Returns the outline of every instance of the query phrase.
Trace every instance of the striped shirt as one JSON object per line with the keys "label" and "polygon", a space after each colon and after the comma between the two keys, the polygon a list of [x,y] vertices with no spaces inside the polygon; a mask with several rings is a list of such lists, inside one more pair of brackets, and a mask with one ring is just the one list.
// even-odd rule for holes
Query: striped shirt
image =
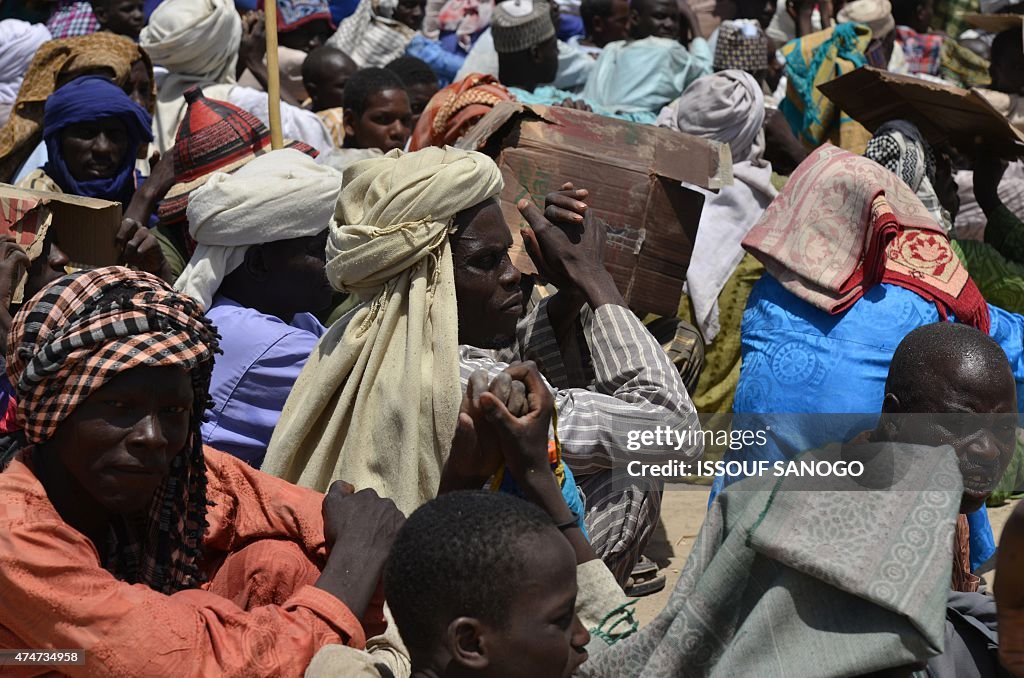
{"label": "striped shirt", "polygon": [[[621,466],[632,452],[627,449],[629,432],[668,427],[679,433],[699,430],[700,424],[693,404],[677,371],[661,347],[636,316],[625,307],[607,304],[593,312],[586,306],[581,314],[582,333],[590,352],[592,372],[588,388],[563,387],[569,379],[555,333],[547,314],[548,299],[544,299],[519,323],[515,345],[509,349],[490,351],[460,345],[460,374],[464,389],[474,370],[485,370],[493,378],[515,360],[532,360],[536,362],[555,398],[559,434],[565,459],[577,475],[586,475]],[[645,452],[673,452],[675,458],[689,461],[699,458],[704,450],[699,435],[698,440],[675,451],[675,445],[644,446]]]}

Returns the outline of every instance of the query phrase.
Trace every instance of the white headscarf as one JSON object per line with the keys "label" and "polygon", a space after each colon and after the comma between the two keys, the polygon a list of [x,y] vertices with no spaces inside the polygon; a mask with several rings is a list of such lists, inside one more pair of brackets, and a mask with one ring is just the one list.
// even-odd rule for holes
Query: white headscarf
{"label": "white headscarf", "polygon": [[232,174],[216,173],[189,197],[187,212],[190,233],[197,243],[195,252],[175,284],[176,289],[196,299],[205,309],[209,308],[224,278],[241,264],[250,245],[316,235],[328,228],[341,183],[341,174],[331,168],[319,165],[307,155],[294,149],[283,149],[270,152],[253,160]]}
{"label": "white headscarf", "polygon": [[441,471],[454,435],[462,392],[459,377],[457,308],[449,231],[454,215],[500,193],[502,186],[501,172],[490,158],[479,153],[446,148],[429,147],[411,154],[395,150],[382,157],[359,162],[346,169],[327,248],[327,274],[333,286],[357,294],[365,303],[327,330],[296,382],[269,444],[262,471],[324,492],[333,480],[343,478],[360,489],[368,487],[391,499],[407,514],[435,495]]}
{"label": "white headscarf", "polygon": [[771,182],[772,167],[763,158],[765,143],[763,129],[765,114],[763,91],[752,75],[741,70],[725,70],[698,79],[671,105],[662,110],[657,124],[686,133],[729,144],[733,159],[734,185],[723,187],[718,194],[707,192],[687,273],[687,291],[693,303],[696,319],[706,341],[710,343],[720,330],[718,296],[743,257],[742,241],[777,193]]}
{"label": "white headscarf", "polygon": [[[22,80],[38,47],[52,38],[45,25],[30,23],[16,19],[6,19],[0,22],[0,105],[10,105],[15,102]],[[1,126],[4,120],[0,120]]]}
{"label": "white headscarf", "polygon": [[159,87],[154,124],[154,132],[159,149],[164,153],[173,145],[176,132],[185,110],[184,91],[192,85],[230,84],[235,82],[238,51],[242,32],[241,20],[231,0],[165,0],[154,11],[140,36],[140,46],[146,50],[155,64],[167,68],[170,73]]}

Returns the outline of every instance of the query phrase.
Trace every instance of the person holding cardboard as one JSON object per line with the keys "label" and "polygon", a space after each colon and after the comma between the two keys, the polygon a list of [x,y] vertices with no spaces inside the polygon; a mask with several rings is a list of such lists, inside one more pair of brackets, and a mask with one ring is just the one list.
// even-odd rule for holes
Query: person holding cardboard
{"label": "person holding cardboard", "polygon": [[[587,219],[586,191],[569,189],[550,195],[545,214],[532,206],[520,208],[530,225],[531,254],[560,290],[525,317],[519,274],[507,254],[513,238],[496,199],[504,182],[494,161],[480,153],[430,147],[407,155],[397,152],[359,163],[346,172],[328,243],[328,275],[335,287],[359,295],[362,304],[327,331],[298,379],[269,446],[262,470],[306,486],[323,487],[342,475],[359,487],[374,487],[408,513],[435,496],[456,425],[462,392],[476,369],[496,376],[513,360],[536,358],[554,395],[558,415],[554,450],[566,461],[586,496],[585,519],[594,548],[622,584],[626,583],[657,523],[661,500],[659,479],[632,479],[615,472],[632,431],[665,426],[682,435],[700,425],[680,375],[652,335],[628,308],[601,258],[604,231]],[[593,357],[589,385],[571,384],[558,337],[577,335]],[[690,435],[676,454],[692,460],[702,454],[702,438]],[[584,236],[575,243],[563,228]],[[665,452],[664,442],[649,449]]]}
{"label": "person holding cardboard", "polygon": [[139,211],[137,200],[148,194],[136,191],[135,161],[141,145],[152,139],[151,120],[148,112],[135,102],[117,85],[105,77],[87,76],[74,80],[56,91],[46,101],[43,123],[43,135],[49,159],[45,165],[29,174],[18,186],[39,191],[70,194],[119,202],[128,209],[116,238],[122,252],[123,263],[133,265],[167,279],[171,278],[167,261],[155,237],[141,222],[148,220],[148,214],[132,219]]}

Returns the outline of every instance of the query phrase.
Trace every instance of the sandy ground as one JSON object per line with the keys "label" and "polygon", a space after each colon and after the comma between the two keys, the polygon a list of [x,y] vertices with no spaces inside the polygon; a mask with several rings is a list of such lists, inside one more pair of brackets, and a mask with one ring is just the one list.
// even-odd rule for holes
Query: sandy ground
{"label": "sandy ground", "polygon": [[[666,589],[638,600],[637,611],[641,626],[649,622],[664,606],[688,557],[705,515],[710,488],[695,486],[676,486],[664,493],[660,525],[647,549],[647,556],[658,563],[667,580]],[[997,542],[1007,518],[1017,502],[1012,502],[1001,507],[989,509],[989,514]],[[991,570],[982,575],[990,585],[994,580],[995,572]]]}

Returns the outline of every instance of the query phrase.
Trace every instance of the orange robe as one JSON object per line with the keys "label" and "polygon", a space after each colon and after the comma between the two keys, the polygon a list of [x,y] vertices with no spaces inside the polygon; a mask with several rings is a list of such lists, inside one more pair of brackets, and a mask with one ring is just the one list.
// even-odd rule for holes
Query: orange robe
{"label": "orange robe", "polygon": [[363,627],[344,603],[329,593],[311,586],[326,558],[321,507],[323,495],[264,474],[231,456],[206,448],[208,487],[208,528],[204,543],[210,581],[201,588],[165,595],[140,584],[123,583],[101,567],[97,549],[90,540],[62,520],[29,466],[16,458],[0,476],[0,649],[85,649],[87,658],[85,666],[0,666],[0,675],[39,676],[53,670],[72,676],[162,677],[241,676],[302,676],[313,655],[325,644],[340,643],[362,649],[366,638]]}

